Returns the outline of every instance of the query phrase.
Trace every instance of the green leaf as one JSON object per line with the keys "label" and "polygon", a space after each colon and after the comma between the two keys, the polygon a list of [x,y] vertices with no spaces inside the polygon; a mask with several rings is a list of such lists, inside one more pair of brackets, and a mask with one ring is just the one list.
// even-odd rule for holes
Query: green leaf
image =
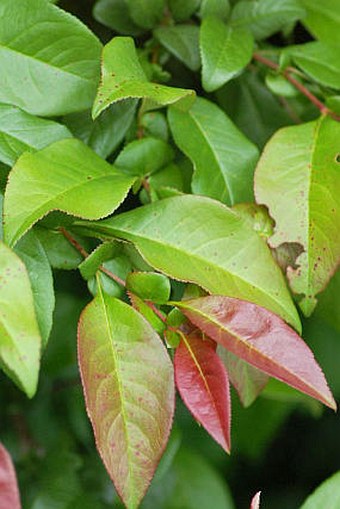
{"label": "green leaf", "polygon": [[148,137],[133,141],[124,147],[115,161],[114,164],[116,168],[129,175],[143,177],[151,174],[170,163],[174,157],[174,152],[170,145],[160,139]]}
{"label": "green leaf", "polygon": [[245,27],[250,29],[256,39],[264,39],[282,29],[286,24],[295,22],[305,16],[305,11],[301,6],[298,0],[268,0],[257,0],[253,1],[241,1],[237,3],[232,12],[231,22],[234,27]]}
{"label": "green leaf", "polygon": [[185,195],[177,197],[165,199],[103,221],[87,224],[91,231],[96,231],[107,237],[119,237],[133,242],[141,254],[151,266],[171,277],[183,281],[195,283],[212,293],[240,298],[262,305],[282,316],[296,328],[300,329],[299,319],[285,284],[281,271],[275,263],[269,249],[263,240],[235,213],[220,203],[204,197]]}
{"label": "green leaf", "polygon": [[166,327],[164,322],[140,297],[135,294],[128,292],[129,299],[133,308],[141,314],[149,323],[156,332],[161,336],[164,332]]}
{"label": "green leaf", "polygon": [[0,301],[1,305],[0,320],[0,365],[5,372],[29,397],[33,397],[36,391],[39,373],[41,340],[35,314],[33,296],[28,275],[24,264],[17,255],[0,241]]}
{"label": "green leaf", "polygon": [[163,113],[156,111],[150,111],[152,112],[147,112],[142,116],[140,125],[144,132],[146,136],[162,139],[164,141],[168,141],[169,135],[169,131],[166,118]]}
{"label": "green leaf", "polygon": [[154,35],[163,46],[171,53],[193,71],[199,70],[201,64],[199,48],[199,28],[194,25],[174,25],[176,26],[161,27],[154,30]]}
{"label": "green leaf", "polygon": [[229,0],[202,0],[200,11],[200,17],[203,19],[209,16],[215,16],[224,21],[228,18],[229,13],[230,9],[230,4]]}
{"label": "green leaf", "polygon": [[277,100],[264,84],[260,77],[257,73],[250,71],[245,71],[240,77],[231,81],[221,89],[217,91],[217,98],[219,103],[231,119],[246,136],[260,147],[263,147],[271,135],[279,128],[292,123],[292,120]]}
{"label": "green leaf", "polygon": [[219,200],[227,204],[232,205],[238,202],[253,200],[252,184],[254,169],[258,156],[258,150],[233,124],[219,107],[213,103],[198,97],[194,104],[189,111],[184,112],[174,108],[169,108],[169,121],[171,130],[177,145],[192,161],[195,167],[192,183],[192,189],[195,194],[202,194]]}
{"label": "green leaf", "polygon": [[218,346],[217,350],[218,354],[225,366],[231,383],[235,388],[244,407],[248,407],[254,402],[265,386],[267,384],[269,377],[264,373],[235,355],[231,352],[222,347]]}
{"label": "green leaf", "polygon": [[89,108],[92,104],[99,75],[101,44],[91,31],[76,18],[44,0],[2,0],[0,8],[0,65],[1,69],[0,84],[0,101],[15,105],[32,114],[47,116],[60,115]]}
{"label": "green leaf", "polygon": [[141,315],[126,304],[101,293],[84,310],[80,319],[78,333],[78,351],[80,368],[88,413],[92,423],[97,445],[104,463],[120,495],[128,509],[136,509],[147,489],[168,439],[174,411],[174,386],[172,365],[161,340]]}
{"label": "green leaf", "polygon": [[340,89],[340,43],[338,46],[325,44],[321,42],[313,42],[304,44],[291,47],[284,52],[291,57],[297,66],[301,68],[305,73],[318,83],[336,89]]}
{"label": "green leaf", "polygon": [[51,331],[53,320],[53,314],[55,302],[52,271],[46,254],[40,242],[38,237],[33,230],[32,230],[19,241],[14,250],[24,263],[28,272],[31,283],[34,301],[36,315],[42,339],[42,347],[46,346]]}
{"label": "green leaf", "polygon": [[270,240],[271,246],[275,248],[284,243],[299,243],[305,251],[296,259],[297,269],[288,268],[287,273],[292,290],[300,297],[300,306],[306,316],[311,315],[316,303],[316,295],[325,287],[340,261],[340,245],[338,241],[340,233],[340,165],[338,161],[339,149],[340,124],[328,117],[322,117],[318,120],[299,126],[288,127],[279,131],[268,143],[258,165],[255,176],[255,191],[257,202],[266,204],[276,224],[274,236]]}
{"label": "green leaf", "polygon": [[12,166],[21,154],[26,151],[34,152],[45,147],[54,142],[62,139],[72,137],[72,135],[66,127],[53,121],[41,119],[31,115],[13,106],[4,104],[0,104],[0,160],[6,164]]}
{"label": "green leaf", "polygon": [[340,503],[340,471],[339,471],[325,481],[309,496],[301,507],[301,509],[320,509],[324,508],[331,509],[337,509]]}
{"label": "green leaf", "polygon": [[262,237],[266,239],[272,235],[275,224],[273,220],[269,215],[266,207],[262,205],[258,205],[254,203],[241,203],[234,206],[233,210],[240,216]]}
{"label": "green leaf", "polygon": [[201,0],[168,0],[168,4],[171,12],[175,20],[180,22],[188,19],[196,12],[199,7]]}
{"label": "green leaf", "polygon": [[148,82],[147,78],[139,62],[133,40],[127,37],[116,37],[104,47],[102,59],[102,78],[94,104],[92,112],[94,119],[111,104],[123,99],[132,98],[145,98],[157,105],[165,105],[177,103],[179,107],[188,108],[193,102],[195,95],[194,91],[187,89],[175,88]]}
{"label": "green leaf", "polygon": [[[82,255],[75,249],[59,230],[52,230],[38,226],[34,228],[35,233],[43,247],[52,268],[67,270],[76,269],[83,259]],[[76,236],[75,235],[77,241],[81,241]],[[81,242],[84,246],[84,238]]]}
{"label": "green leaf", "polygon": [[93,16],[98,22],[124,35],[131,35],[136,36],[143,32],[143,30],[135,24],[131,17],[125,0],[98,0],[93,9]]}
{"label": "green leaf", "polygon": [[204,89],[209,92],[216,90],[238,74],[251,61],[254,42],[250,32],[242,28],[235,28],[225,25],[218,17],[207,17],[202,23],[200,33],[200,46],[202,58],[202,80]]}
{"label": "green leaf", "polygon": [[171,287],[169,279],[162,274],[151,272],[131,272],[126,279],[126,288],[144,300],[148,300],[158,304],[164,304],[170,299]]}
{"label": "green leaf", "polygon": [[111,105],[99,118],[93,121],[90,111],[76,113],[66,116],[63,120],[74,136],[80,139],[91,148],[100,156],[105,159],[115,151],[123,140],[133,121],[136,109],[137,101],[133,100],[129,100]]}
{"label": "green leaf", "polygon": [[187,509],[212,509],[235,509],[230,491],[227,484],[220,474],[218,470],[214,468],[204,454],[200,454],[189,449],[181,445],[167,473],[159,480],[157,474],[141,506],[141,509]]}
{"label": "green leaf", "polygon": [[321,2],[318,0],[300,0],[308,15],[303,20],[303,22],[308,29],[316,38],[329,44],[340,43],[340,34],[339,30],[340,18],[340,6],[338,0],[324,0]]}
{"label": "green leaf", "polygon": [[137,25],[146,29],[151,29],[160,21],[163,16],[164,11],[165,7],[165,0],[125,0],[129,10],[131,18]]}
{"label": "green leaf", "polygon": [[88,287],[93,296],[96,296],[98,292],[98,280],[103,291],[109,296],[120,298],[124,295],[124,287],[114,279],[111,275],[112,274],[119,277],[123,282],[132,268],[128,258],[123,255],[117,255],[107,261],[103,262],[97,275],[88,280]]}
{"label": "green leaf", "polygon": [[120,254],[121,254],[122,250],[121,243],[114,241],[112,242],[105,242],[101,244],[93,251],[89,255],[79,266],[80,272],[83,278],[87,280],[94,277],[102,264],[107,261],[111,260]]}
{"label": "green leaf", "polygon": [[[5,223],[4,227],[5,239],[9,244],[13,244],[37,221],[49,212],[56,209],[70,214],[89,219],[98,219],[113,212],[124,199],[132,184],[134,179],[122,175],[110,165],[104,161],[80,141],[73,139],[67,139],[55,143],[35,154],[27,153],[21,156],[11,172],[5,196],[4,207]],[[23,187],[30,200],[22,200],[22,191]]]}
{"label": "green leaf", "polygon": [[317,306],[315,310],[315,315],[323,320],[333,327],[337,331],[340,333],[340,270],[338,269],[331,279],[326,288],[320,295],[319,301]]}

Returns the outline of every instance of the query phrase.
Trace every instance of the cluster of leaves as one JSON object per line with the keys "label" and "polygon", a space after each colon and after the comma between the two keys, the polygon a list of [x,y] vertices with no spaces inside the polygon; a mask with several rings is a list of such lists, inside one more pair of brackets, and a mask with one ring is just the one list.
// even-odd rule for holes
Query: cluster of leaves
{"label": "cluster of leaves", "polygon": [[[97,0],[93,13],[96,20],[112,30],[105,46],[84,24],[48,0],[2,0],[0,6],[0,111],[1,206],[3,215],[0,249],[0,358],[2,370],[31,398],[36,393],[41,359],[51,331],[54,306],[53,271],[78,269],[94,298],[81,313],[78,329],[78,359],[86,406],[101,458],[124,504],[130,509],[138,507],[148,487],[168,441],[173,419],[175,386],[194,417],[222,447],[229,453],[231,412],[229,380],[246,407],[254,401],[272,377],[334,409],[336,405],[325,378],[302,334],[300,314],[308,317],[315,311],[339,328],[339,318],[328,305],[340,284],[336,272],[340,258],[340,134],[339,9],[336,0],[324,0],[322,8],[316,0],[217,0],[154,0],[135,2],[128,0]],[[303,24],[315,40],[301,44],[289,44],[297,21]]]}

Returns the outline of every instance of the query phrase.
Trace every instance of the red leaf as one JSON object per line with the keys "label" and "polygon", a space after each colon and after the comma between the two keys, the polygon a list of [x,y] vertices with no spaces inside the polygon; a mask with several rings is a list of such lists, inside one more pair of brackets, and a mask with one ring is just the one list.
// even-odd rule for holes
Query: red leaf
{"label": "red leaf", "polygon": [[80,318],[78,332],[78,356],[87,409],[94,431],[97,447],[117,490],[128,509],[136,509],[147,490],[168,439],[172,423],[174,407],[174,390],[173,367],[162,341],[143,317],[130,306],[99,291],[98,295],[85,309]]}
{"label": "red leaf", "polygon": [[175,378],[177,387],[184,402],[195,418],[226,451],[230,453],[230,425],[231,415],[230,406],[229,383],[228,376],[223,364],[215,351],[215,345],[209,340],[204,340],[196,334],[186,335],[181,333],[182,340],[175,353]]}
{"label": "red leaf", "polygon": [[220,296],[208,296],[198,299],[176,303],[187,317],[207,335],[237,356],[266,373],[319,400],[329,407],[336,409],[336,404],[326,382],[325,378],[310,349],[298,335],[281,318],[269,311],[252,303],[232,298]]}
{"label": "red leaf", "polygon": [[250,509],[260,509],[260,498],[261,492],[258,492],[253,498],[251,504]]}
{"label": "red leaf", "polygon": [[7,509],[21,509],[20,499],[15,470],[10,456],[4,446],[0,442],[0,508]]}

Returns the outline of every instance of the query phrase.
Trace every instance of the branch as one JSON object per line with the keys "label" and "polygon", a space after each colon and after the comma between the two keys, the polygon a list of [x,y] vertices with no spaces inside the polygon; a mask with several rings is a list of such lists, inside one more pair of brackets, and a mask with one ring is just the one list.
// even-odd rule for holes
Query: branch
{"label": "branch", "polygon": [[307,88],[299,81],[292,76],[293,73],[298,73],[296,69],[289,67],[283,71],[280,70],[280,66],[276,63],[268,59],[262,55],[258,53],[254,53],[253,58],[264,65],[273,70],[280,73],[289,82],[315,105],[323,115],[329,115],[335,120],[340,122],[340,118],[337,114],[332,111],[322,102]]}

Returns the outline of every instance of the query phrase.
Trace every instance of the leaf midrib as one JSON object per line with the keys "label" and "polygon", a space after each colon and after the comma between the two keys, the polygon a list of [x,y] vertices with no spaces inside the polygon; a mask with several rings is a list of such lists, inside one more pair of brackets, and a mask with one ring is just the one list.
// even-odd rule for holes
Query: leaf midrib
{"label": "leaf midrib", "polygon": [[[234,203],[234,197],[228,181],[225,176],[221,168],[222,168],[222,164],[221,164],[213,146],[209,141],[210,141],[208,136],[200,124],[198,120],[192,112],[188,112],[193,121],[197,127],[197,128],[202,135],[213,157],[220,171],[219,172],[226,186],[231,202]],[[197,167],[196,170],[197,172]]]}
{"label": "leaf midrib", "polygon": [[[191,308],[188,306],[180,306],[201,316],[205,321],[214,325],[223,332],[230,335],[243,345],[250,351],[254,351],[255,352],[264,359],[269,360],[272,364],[273,360],[272,359],[257,349],[250,343],[244,340],[233,331],[228,329],[226,326],[215,320],[212,316],[208,315],[201,310],[196,308]],[[315,393],[320,395],[324,401],[326,399],[312,386],[307,381],[300,379],[308,387]],[[255,365],[248,361],[245,361],[269,376],[275,378],[277,377],[267,372]],[[287,367],[282,366],[281,369],[283,368],[287,373],[296,377],[296,375],[291,370],[286,368]],[[278,377],[279,381],[281,379],[285,383],[295,388],[294,386]],[[238,356],[237,357],[245,360]]]}
{"label": "leaf midrib", "polygon": [[99,294],[102,304],[104,312],[105,320],[110,339],[109,343],[115,369],[119,395],[119,399],[122,417],[127,450],[128,464],[128,468],[131,484],[133,487],[133,493],[135,493],[135,479],[134,474],[132,469],[131,452],[131,445],[127,425],[127,413],[125,408],[124,399],[123,395],[124,395],[123,385],[122,384],[118,373],[120,373],[120,363],[114,349],[113,342],[114,344],[114,338],[113,333],[108,315],[108,311],[99,281],[98,282]]}

